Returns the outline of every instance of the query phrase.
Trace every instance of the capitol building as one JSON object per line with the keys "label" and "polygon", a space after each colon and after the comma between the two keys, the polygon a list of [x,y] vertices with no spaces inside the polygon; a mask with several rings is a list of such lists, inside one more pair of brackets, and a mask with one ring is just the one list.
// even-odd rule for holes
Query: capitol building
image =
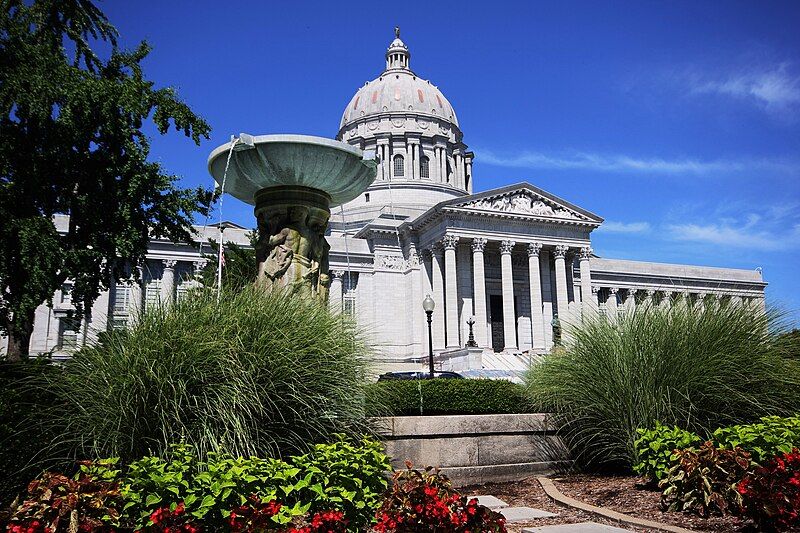
{"label": "capitol building", "polygon": [[[440,367],[464,371],[506,371],[524,368],[532,355],[548,352],[558,340],[553,325],[575,323],[588,313],[603,313],[611,318],[636,306],[705,305],[730,302],[763,306],[765,284],[759,271],[645,262],[599,257],[592,250],[591,233],[603,224],[603,217],[526,182],[480,191],[480,176],[473,175],[474,154],[468,148],[454,108],[439,88],[412,70],[412,53],[397,33],[385,54],[385,67],[376,78],[359,88],[344,109],[336,138],[364,150],[373,150],[381,157],[376,180],[359,198],[332,210],[329,233],[331,278],[330,306],[355,315],[365,330],[383,369],[416,369],[428,354],[428,328],[421,302],[429,293],[435,302],[432,327],[434,348]],[[198,225],[195,243],[152,240],[140,283],[120,283],[101,295],[86,318],[79,323],[70,318],[70,284],[54,295],[52,306],[42,305],[37,312],[31,351],[64,355],[96,337],[98,331],[130,325],[136,309],[182,297],[196,284],[195,273],[205,262],[199,244],[218,238],[219,227]],[[224,231],[225,240],[249,246],[249,229],[226,223]],[[476,347],[467,348],[471,322]]]}

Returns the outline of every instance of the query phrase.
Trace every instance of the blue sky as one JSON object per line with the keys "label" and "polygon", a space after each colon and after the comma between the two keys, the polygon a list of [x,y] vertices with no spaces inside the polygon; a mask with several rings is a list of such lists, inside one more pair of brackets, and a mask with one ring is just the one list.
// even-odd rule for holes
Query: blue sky
{"label": "blue sky", "polygon": [[[107,1],[99,4],[121,32],[125,47],[146,38],[155,48],[146,64],[146,74],[159,85],[170,85],[213,126],[212,138],[199,148],[178,135],[153,138],[152,156],[181,177],[184,185],[213,184],[206,170],[207,153],[235,133],[303,133],[335,137],[342,111],[357,88],[380,73],[395,24],[412,53],[411,68],[440,87],[456,109],[466,143],[475,151],[475,192],[525,180],[604,217],[607,221],[593,236],[593,247],[600,256],[764,270],[768,297],[800,317],[800,39],[800,2],[423,2],[267,2]],[[223,217],[251,227],[252,208],[227,197]]]}

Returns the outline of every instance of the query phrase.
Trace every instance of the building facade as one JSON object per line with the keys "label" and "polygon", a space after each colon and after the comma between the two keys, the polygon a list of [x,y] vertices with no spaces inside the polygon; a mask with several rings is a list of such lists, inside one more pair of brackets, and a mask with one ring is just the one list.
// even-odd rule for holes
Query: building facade
{"label": "building facade", "polygon": [[[383,368],[415,368],[427,355],[427,325],[421,302],[429,294],[434,298],[433,346],[443,364],[467,344],[471,321],[475,340],[484,357],[475,364],[485,369],[516,367],[528,355],[548,352],[554,344],[554,323],[574,323],[589,313],[604,313],[611,317],[641,305],[707,305],[713,303],[763,305],[765,284],[759,271],[628,261],[596,257],[591,248],[591,233],[603,224],[603,218],[526,182],[473,194],[473,153],[468,150],[453,107],[437,87],[411,70],[411,53],[397,32],[385,55],[386,65],[380,75],[359,89],[344,110],[337,138],[365,150],[375,150],[381,161],[375,182],[358,198],[332,210],[329,237],[332,281],[329,304],[335,309],[354,314],[365,329]],[[64,356],[108,328],[128,326],[142,307],[183,297],[197,282],[194,275],[203,264],[209,238],[219,240],[219,226],[198,227],[195,243],[152,241],[139,283],[120,283],[99,297],[88,317],[79,324],[70,318],[69,285],[56,293],[52,306],[39,307],[31,350]],[[248,246],[250,230],[228,223],[224,229],[225,240]]]}

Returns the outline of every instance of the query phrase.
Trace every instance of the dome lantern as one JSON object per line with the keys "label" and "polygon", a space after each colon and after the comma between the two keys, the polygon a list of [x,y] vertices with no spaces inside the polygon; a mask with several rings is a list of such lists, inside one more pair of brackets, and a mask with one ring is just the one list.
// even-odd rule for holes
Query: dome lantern
{"label": "dome lantern", "polygon": [[395,38],[390,45],[386,53],[386,70],[400,69],[405,70],[409,70],[410,54],[408,48],[400,38],[400,30],[399,26],[395,26]]}

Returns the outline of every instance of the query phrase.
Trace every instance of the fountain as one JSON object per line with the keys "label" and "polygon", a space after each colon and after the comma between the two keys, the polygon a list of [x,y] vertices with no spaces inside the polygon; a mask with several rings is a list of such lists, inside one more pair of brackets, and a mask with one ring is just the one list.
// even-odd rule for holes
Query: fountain
{"label": "fountain", "polygon": [[348,144],[325,138],[301,135],[276,135],[254,136],[241,134],[212,151],[208,159],[208,169],[223,192],[254,206],[258,236],[256,251],[258,266],[257,283],[267,289],[282,289],[301,296],[327,302],[330,279],[328,271],[328,253],[330,248],[324,237],[332,208],[358,197],[375,179],[378,160],[374,152],[364,152]]}

